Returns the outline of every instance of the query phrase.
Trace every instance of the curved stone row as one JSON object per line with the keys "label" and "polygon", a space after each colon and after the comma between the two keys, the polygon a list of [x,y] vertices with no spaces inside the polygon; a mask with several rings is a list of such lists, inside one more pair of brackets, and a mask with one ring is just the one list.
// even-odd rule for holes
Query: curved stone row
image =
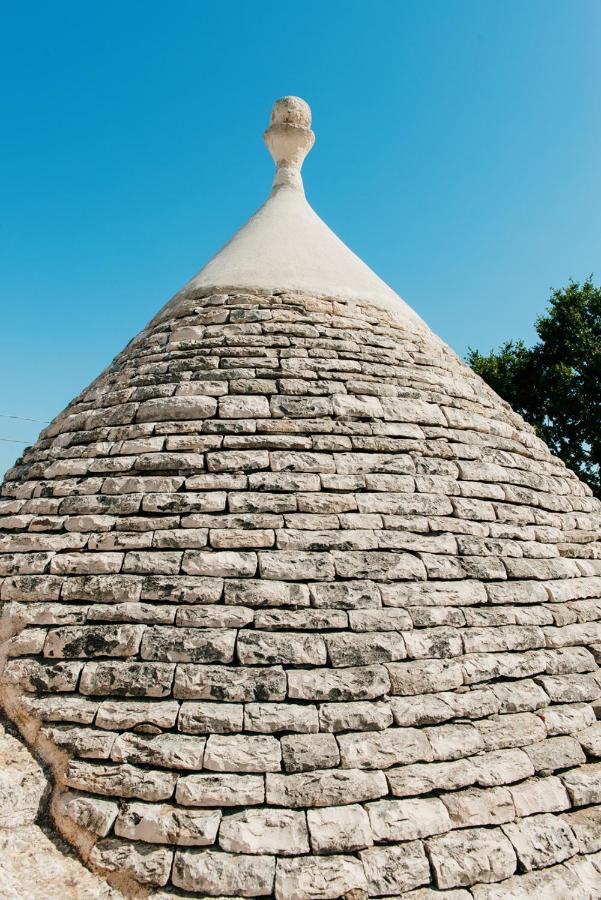
{"label": "curved stone row", "polygon": [[375,307],[289,294],[232,293],[187,296],[168,306],[53,423],[7,477],[0,501],[0,587],[4,665],[1,701],[25,735],[54,766],[54,820],[92,866],[151,888],[174,887],[192,896],[273,896],[277,898],[394,897],[496,900],[546,889],[549,897],[593,897],[601,870],[601,729],[594,712],[601,707],[601,557],[599,504],[523,422],[436,337],[401,327]]}

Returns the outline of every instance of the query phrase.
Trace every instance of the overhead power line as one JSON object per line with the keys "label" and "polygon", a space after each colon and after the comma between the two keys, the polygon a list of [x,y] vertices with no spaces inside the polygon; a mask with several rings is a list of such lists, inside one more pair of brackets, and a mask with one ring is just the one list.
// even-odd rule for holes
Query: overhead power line
{"label": "overhead power line", "polygon": [[15,439],[0,437],[0,441],[5,442],[17,443],[26,444],[31,444],[31,439],[29,440]]}
{"label": "overhead power line", "polygon": [[9,414],[0,414],[0,418],[5,418],[23,421],[32,422],[43,424],[49,424],[48,420],[40,420],[35,418],[23,417],[17,415]]}

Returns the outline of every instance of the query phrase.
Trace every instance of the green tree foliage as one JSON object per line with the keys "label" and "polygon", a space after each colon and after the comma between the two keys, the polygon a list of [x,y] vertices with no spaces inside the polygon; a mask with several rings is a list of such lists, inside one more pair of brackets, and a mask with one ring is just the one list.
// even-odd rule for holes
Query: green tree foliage
{"label": "green tree foliage", "polygon": [[546,312],[535,321],[539,341],[530,349],[521,341],[508,341],[486,356],[470,348],[467,357],[468,363],[485,381],[535,428],[537,433],[566,464],[601,498],[601,288],[595,286],[591,277],[582,284],[571,282],[565,289],[553,291]]}

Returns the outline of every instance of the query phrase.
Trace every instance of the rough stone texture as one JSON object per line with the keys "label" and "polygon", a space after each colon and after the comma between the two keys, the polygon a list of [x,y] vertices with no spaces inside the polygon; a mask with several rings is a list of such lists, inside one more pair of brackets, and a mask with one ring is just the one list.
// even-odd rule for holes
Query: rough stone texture
{"label": "rough stone texture", "polygon": [[[600,849],[601,739],[595,715],[601,691],[601,569],[598,503],[520,419],[434,336],[366,303],[289,293],[232,290],[190,292],[165,309],[47,429],[8,474],[0,496],[0,635],[3,665],[0,703],[43,759],[50,763],[60,787],[52,806],[59,828],[84,841],[89,861],[105,873],[187,896],[341,897],[492,898],[529,895],[578,896],[589,889]],[[50,777],[34,762],[21,766],[16,743],[0,775],[0,827],[16,826],[15,838],[2,834],[10,858],[22,859],[19,831],[32,828]],[[2,857],[7,883],[17,898],[13,865]],[[103,897],[104,888],[83,888],[83,895]]]}

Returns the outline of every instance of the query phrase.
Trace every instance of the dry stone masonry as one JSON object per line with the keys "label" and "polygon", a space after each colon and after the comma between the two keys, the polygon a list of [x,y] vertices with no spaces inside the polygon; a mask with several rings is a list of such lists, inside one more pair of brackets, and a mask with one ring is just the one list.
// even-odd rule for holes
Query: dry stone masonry
{"label": "dry stone masonry", "polygon": [[[110,885],[129,897],[273,897],[277,900],[407,898],[414,900],[601,897],[601,622],[600,505],[522,420],[423,325],[376,302],[280,287],[196,286],[192,282],[45,431],[7,476],[0,501],[0,582],[3,709],[53,771],[50,810],[54,826],[106,882],[106,893],[83,887],[78,897],[112,897]],[[276,105],[275,127],[306,133],[305,107],[295,98]],[[0,823],[12,810],[0,784]],[[296,185],[283,185],[300,203],[307,203]]]}

